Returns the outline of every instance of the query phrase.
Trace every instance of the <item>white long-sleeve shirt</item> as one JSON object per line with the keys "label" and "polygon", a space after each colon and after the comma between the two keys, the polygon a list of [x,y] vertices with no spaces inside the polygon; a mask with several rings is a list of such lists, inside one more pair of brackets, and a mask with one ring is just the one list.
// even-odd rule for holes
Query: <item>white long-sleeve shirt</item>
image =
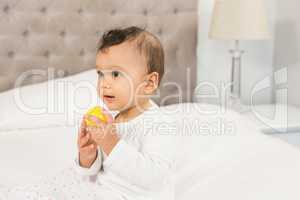
{"label": "white long-sleeve shirt", "polygon": [[[101,188],[111,192],[114,197],[118,196],[122,199],[136,200],[143,199],[166,199],[170,200],[174,199],[174,183],[172,179],[172,174],[174,169],[175,159],[175,149],[177,145],[176,134],[176,124],[170,117],[163,113],[159,107],[151,100],[151,107],[135,118],[127,122],[116,124],[117,132],[120,136],[120,140],[108,156],[101,156],[105,159],[103,161],[99,155],[93,164],[90,168],[84,168],[79,166],[78,157],[76,161],[78,172],[83,176],[87,177],[92,176],[96,176],[96,183]],[[104,152],[98,149],[98,155]]]}

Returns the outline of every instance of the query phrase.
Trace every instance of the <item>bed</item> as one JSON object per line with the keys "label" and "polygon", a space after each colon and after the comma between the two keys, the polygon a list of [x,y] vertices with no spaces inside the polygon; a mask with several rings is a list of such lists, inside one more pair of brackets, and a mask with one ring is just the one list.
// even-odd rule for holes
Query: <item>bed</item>
{"label": "bed", "polygon": [[[154,100],[171,114],[177,111],[178,128],[182,130],[182,146],[178,154],[176,170],[174,174],[176,200],[206,199],[210,200],[229,199],[234,200],[299,199],[298,187],[300,178],[300,151],[295,147],[287,144],[278,139],[264,135],[246,118],[231,110],[222,113],[219,107],[206,104],[192,103],[193,90],[196,85],[197,11],[197,0],[179,1],[174,0],[164,1],[121,1],[102,0],[98,1],[67,0],[44,1],[28,0],[24,1],[12,0],[0,0],[1,13],[0,48],[0,101],[1,108],[0,117],[0,156],[1,160],[0,181],[0,189],[10,186],[34,183],[47,176],[52,176],[68,168],[76,153],[76,138],[79,121],[87,108],[98,103],[95,93],[89,92],[95,88],[96,74],[94,70],[96,41],[101,33],[110,28],[131,25],[143,26],[160,37],[165,47],[166,55],[166,75],[162,84],[161,96]],[[176,83],[182,88],[183,98],[163,98],[177,92]],[[38,75],[28,76],[15,86],[19,76],[33,69]],[[213,134],[208,134],[208,127],[212,127]],[[79,87],[78,82],[84,83],[84,87]],[[0,191],[0,200],[3,196]],[[64,90],[66,85],[69,90]]]}
{"label": "bed", "polygon": [[[192,199],[207,199],[211,200],[224,199],[231,199],[235,200],[244,199],[299,199],[298,185],[300,178],[299,168],[300,168],[299,149],[281,140],[261,133],[255,125],[245,117],[231,110],[223,111],[217,106],[213,105],[196,103],[182,103],[161,107],[172,116],[177,116],[178,128],[182,130],[180,135],[182,143],[181,149],[178,153],[176,170],[174,174],[175,188],[175,199],[179,200]],[[82,112],[75,106],[81,107],[83,113],[87,105],[85,96],[75,94],[73,101],[77,104],[68,105],[68,113],[76,110],[75,114],[68,114],[64,112],[55,115],[47,112],[43,114],[25,113],[21,110],[9,104],[18,89],[14,89],[0,94],[0,99],[4,104],[0,127],[0,155],[1,159],[0,188],[17,185],[24,185],[34,183],[46,177],[52,176],[70,167],[76,154],[76,140],[78,125]],[[96,70],[89,70],[73,76],[24,87],[21,90],[27,106],[48,105],[52,102],[46,102],[44,98],[46,92],[45,88],[49,84],[76,83],[81,80],[87,80],[92,84],[96,84]],[[82,89],[81,94],[87,92]]]}

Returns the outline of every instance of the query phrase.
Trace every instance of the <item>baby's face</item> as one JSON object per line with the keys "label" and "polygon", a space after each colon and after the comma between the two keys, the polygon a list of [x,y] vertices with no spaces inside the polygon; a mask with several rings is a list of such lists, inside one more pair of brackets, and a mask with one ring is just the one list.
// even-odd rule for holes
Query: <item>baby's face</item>
{"label": "baby's face", "polygon": [[128,42],[124,42],[124,43],[110,47],[104,52],[98,52],[96,59],[96,68],[98,72],[98,93],[99,97],[103,100],[110,110],[116,110],[120,111],[129,108],[134,105],[138,102],[144,100],[140,97],[145,95],[144,84],[145,86],[145,77],[147,77],[147,67],[146,62],[144,58],[133,45],[134,44]]}

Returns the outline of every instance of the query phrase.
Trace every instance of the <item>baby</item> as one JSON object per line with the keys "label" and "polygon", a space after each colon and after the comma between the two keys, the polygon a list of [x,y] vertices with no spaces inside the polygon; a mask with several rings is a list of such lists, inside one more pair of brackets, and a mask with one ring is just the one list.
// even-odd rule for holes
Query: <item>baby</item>
{"label": "baby", "polygon": [[[118,111],[117,115],[112,119],[112,123],[104,123],[90,116],[85,116],[81,124],[78,139],[78,159],[76,159],[78,172],[89,180],[94,180],[95,189],[93,194],[95,199],[130,199],[134,200],[143,199],[173,199],[174,193],[173,189],[172,172],[174,166],[176,141],[175,136],[175,123],[161,111],[159,107],[150,98],[156,91],[164,74],[164,53],[162,45],[157,37],[147,31],[137,27],[130,27],[122,29],[116,29],[106,32],[101,39],[96,58],[96,68],[98,75],[98,94],[101,99],[111,111]],[[92,120],[97,126],[87,126],[86,119]]]}

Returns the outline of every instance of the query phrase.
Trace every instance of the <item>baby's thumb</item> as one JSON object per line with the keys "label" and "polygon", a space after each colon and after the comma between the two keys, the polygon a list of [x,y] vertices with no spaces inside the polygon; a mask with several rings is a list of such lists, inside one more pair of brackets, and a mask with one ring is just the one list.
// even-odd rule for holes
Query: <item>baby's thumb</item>
{"label": "baby's thumb", "polygon": [[111,115],[110,111],[106,110],[108,109],[103,108],[103,112],[107,119],[108,124],[109,123],[112,123],[114,119],[113,118],[112,113]]}

